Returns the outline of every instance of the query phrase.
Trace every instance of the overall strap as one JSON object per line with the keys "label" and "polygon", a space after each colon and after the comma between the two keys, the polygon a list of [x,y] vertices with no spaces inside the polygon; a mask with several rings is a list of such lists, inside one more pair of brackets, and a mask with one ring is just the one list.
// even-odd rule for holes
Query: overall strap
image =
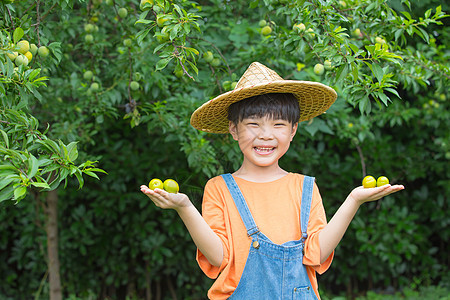
{"label": "overall strap", "polygon": [[314,182],[315,178],[313,177],[308,176],[304,176],[302,192],[301,207],[301,222],[302,238],[302,242],[306,241],[307,235],[307,229],[309,218],[311,206],[313,192]]}
{"label": "overall strap", "polygon": [[253,218],[245,200],[236,182],[231,174],[227,173],[227,174],[220,175],[223,177],[237,208],[246,228],[248,236],[250,236],[260,231],[259,230]]}

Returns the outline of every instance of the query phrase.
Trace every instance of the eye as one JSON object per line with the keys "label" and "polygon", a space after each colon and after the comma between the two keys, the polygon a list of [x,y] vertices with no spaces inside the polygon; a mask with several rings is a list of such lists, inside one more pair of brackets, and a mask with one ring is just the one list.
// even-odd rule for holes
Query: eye
{"label": "eye", "polygon": [[287,126],[287,122],[283,121],[276,121],[274,126],[277,127],[283,127]]}
{"label": "eye", "polygon": [[246,123],[246,125],[251,126],[258,126],[258,123],[256,121],[252,120],[248,120]]}

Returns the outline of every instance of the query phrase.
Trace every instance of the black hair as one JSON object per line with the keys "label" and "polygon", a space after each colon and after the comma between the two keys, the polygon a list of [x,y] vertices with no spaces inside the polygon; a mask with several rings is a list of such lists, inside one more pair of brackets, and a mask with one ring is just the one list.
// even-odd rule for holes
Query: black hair
{"label": "black hair", "polygon": [[253,117],[269,117],[273,119],[280,119],[289,121],[293,125],[299,121],[300,115],[300,108],[298,100],[292,93],[269,93],[255,96],[241,100],[230,105],[228,111],[228,120],[236,124],[246,118]]}

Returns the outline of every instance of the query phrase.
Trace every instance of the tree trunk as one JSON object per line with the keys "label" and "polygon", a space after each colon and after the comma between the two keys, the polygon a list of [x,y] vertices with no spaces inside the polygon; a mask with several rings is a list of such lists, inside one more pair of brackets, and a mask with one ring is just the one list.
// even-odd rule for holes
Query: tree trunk
{"label": "tree trunk", "polygon": [[48,192],[46,197],[47,205],[47,220],[46,224],[47,242],[48,263],[48,267],[50,290],[50,300],[62,300],[62,294],[60,276],[60,265],[58,255],[58,197],[57,190],[53,190]]}

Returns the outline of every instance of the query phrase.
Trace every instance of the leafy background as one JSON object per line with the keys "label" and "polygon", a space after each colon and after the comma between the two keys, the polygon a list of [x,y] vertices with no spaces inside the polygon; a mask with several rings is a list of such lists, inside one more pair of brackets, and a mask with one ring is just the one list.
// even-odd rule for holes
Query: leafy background
{"label": "leafy background", "polygon": [[[319,81],[334,87],[340,97],[326,114],[309,122],[302,123],[291,147],[281,163],[286,170],[316,176],[328,217],[332,216],[348,193],[367,174],[388,176],[392,182],[404,184],[406,189],[400,193],[361,208],[337,249],[332,267],[318,280],[323,298],[354,298],[399,293],[398,297],[439,299],[448,296],[449,178],[448,164],[450,158],[449,123],[448,16],[448,5],[437,1],[222,1],[156,1],[141,8],[137,1],[62,1],[4,1],[0,2],[1,52],[1,129],[8,138],[1,140],[2,169],[1,192],[10,196],[0,203],[0,273],[2,277],[0,296],[5,299],[46,299],[50,296],[46,225],[48,213],[46,182],[51,183],[55,173],[58,179],[51,187],[58,191],[59,254],[62,292],[64,299],[203,299],[212,281],[202,274],[195,261],[195,247],[175,212],[156,209],[138,190],[153,177],[176,179],[200,210],[203,186],[210,177],[236,169],[241,159],[239,150],[229,137],[198,132],[189,125],[190,114],[203,102],[230,88],[252,61],[261,61],[288,79]],[[23,39],[50,49],[49,57],[35,56],[28,66],[14,70],[6,55],[16,28],[24,29]],[[314,73],[314,65],[330,60],[333,68],[320,75]],[[260,20],[265,20],[272,29],[270,36],[261,36]],[[293,25],[302,22],[315,33],[297,32]],[[208,63],[202,55],[209,51],[219,60]],[[167,18],[160,28],[155,22],[158,16]],[[127,7],[127,16],[120,18],[118,10]],[[84,79],[85,71],[93,71],[92,79]],[[131,81],[139,82],[138,90],[131,90]],[[64,155],[68,145],[76,155]],[[12,157],[21,167],[11,168]],[[387,44],[376,43],[376,37],[383,38]],[[131,47],[124,44],[125,38],[132,40]],[[94,24],[93,29],[86,30],[85,24]],[[359,28],[363,36],[354,33]]]}

